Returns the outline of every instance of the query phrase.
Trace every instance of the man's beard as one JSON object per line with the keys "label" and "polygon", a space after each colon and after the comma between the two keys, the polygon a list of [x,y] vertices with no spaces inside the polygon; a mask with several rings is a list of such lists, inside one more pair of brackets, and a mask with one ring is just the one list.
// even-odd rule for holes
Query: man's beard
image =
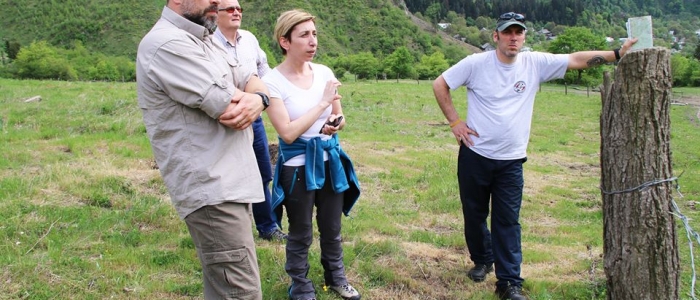
{"label": "man's beard", "polygon": [[[183,4],[183,17],[194,23],[202,26],[209,30],[210,33],[213,32],[216,27],[217,19],[217,15],[216,13],[218,9],[217,5],[213,5],[207,8],[200,12],[192,12],[189,6]],[[206,14],[211,11],[215,12],[215,15],[209,16]]]}

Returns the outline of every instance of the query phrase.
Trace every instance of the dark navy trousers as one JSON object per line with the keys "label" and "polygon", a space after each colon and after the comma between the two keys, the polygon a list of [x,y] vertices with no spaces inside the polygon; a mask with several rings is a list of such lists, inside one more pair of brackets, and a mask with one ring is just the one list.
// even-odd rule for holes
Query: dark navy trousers
{"label": "dark navy trousers", "polygon": [[270,183],[272,180],[272,169],[268,143],[262,117],[258,117],[252,125],[254,136],[253,146],[259,169],[262,178],[265,201],[253,204],[253,215],[256,227],[259,233],[269,233],[276,229],[277,225],[273,218],[271,206],[271,200]]}
{"label": "dark navy trousers", "polygon": [[[459,152],[458,163],[458,177],[464,220],[464,233],[471,260],[476,264],[489,264],[494,263],[498,286],[516,285],[521,287],[524,279],[520,277],[522,259],[521,242],[521,227],[519,223],[519,214],[521,206],[524,181],[523,176],[523,163],[528,159],[504,160],[495,160],[484,157],[474,152],[466,146],[462,145]],[[491,210],[491,231],[487,225],[487,218]]]}

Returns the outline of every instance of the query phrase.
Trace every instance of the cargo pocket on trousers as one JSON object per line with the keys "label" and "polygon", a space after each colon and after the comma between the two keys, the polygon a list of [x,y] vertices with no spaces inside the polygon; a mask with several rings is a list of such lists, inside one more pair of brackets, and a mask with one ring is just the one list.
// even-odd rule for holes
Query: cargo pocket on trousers
{"label": "cargo pocket on trousers", "polygon": [[253,271],[251,259],[246,248],[239,249],[219,252],[204,253],[203,256],[205,267],[211,283],[220,294],[230,296],[241,296],[259,291],[257,274]]}

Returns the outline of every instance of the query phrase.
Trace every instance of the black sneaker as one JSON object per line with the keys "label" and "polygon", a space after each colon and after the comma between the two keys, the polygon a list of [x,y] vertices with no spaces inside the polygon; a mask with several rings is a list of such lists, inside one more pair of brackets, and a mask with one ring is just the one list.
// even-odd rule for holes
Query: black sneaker
{"label": "black sneaker", "polygon": [[493,267],[491,264],[487,265],[481,264],[476,264],[473,268],[469,270],[467,276],[475,282],[480,282],[484,281],[488,273],[492,272],[493,271]]}
{"label": "black sneaker", "polygon": [[277,228],[272,231],[267,233],[259,233],[259,237],[265,240],[271,241],[275,240],[276,241],[286,241],[288,237],[287,234],[283,233],[279,228]]}
{"label": "black sneaker", "polygon": [[499,287],[496,288],[495,292],[499,299],[504,300],[527,300],[527,297],[524,296],[522,292],[522,288],[520,286],[512,285],[508,285],[508,286],[503,288]]}

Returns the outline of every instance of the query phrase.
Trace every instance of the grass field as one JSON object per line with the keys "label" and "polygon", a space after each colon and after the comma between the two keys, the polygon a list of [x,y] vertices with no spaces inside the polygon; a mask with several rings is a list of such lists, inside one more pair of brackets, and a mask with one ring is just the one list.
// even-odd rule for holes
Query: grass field
{"label": "grass field", "polygon": [[[201,299],[201,269],[185,224],[176,215],[154,162],[137,103],[135,83],[24,81],[0,79],[0,286],[0,299]],[[472,264],[466,251],[456,177],[457,145],[433,97],[429,82],[346,82],[340,90],[348,125],[341,133],[342,146],[353,159],[364,191],[350,218],[342,219],[346,269],[351,282],[363,295],[363,299],[493,299],[495,277],[491,274],[484,283],[472,283],[465,275]],[[522,270],[529,299],[605,299],[605,277],[603,269],[602,199],[599,188],[599,134],[600,96],[544,90],[538,94],[525,173],[526,184],[521,215],[524,257]],[[696,207],[700,193],[700,124],[695,106],[672,106],[672,162],[684,196],[675,198],[695,229],[700,228]],[[284,271],[284,245],[259,239],[257,248],[265,299],[285,299],[289,280]],[[682,298],[689,298],[691,273],[688,243],[679,221],[679,247],[682,271]],[[323,278],[317,239],[310,253],[310,277],[316,285],[319,299],[340,299],[333,294],[322,291]],[[466,108],[464,88],[453,93],[462,117]],[[24,103],[24,98],[40,95],[43,101]],[[272,142],[277,142],[271,126],[266,126]]]}

